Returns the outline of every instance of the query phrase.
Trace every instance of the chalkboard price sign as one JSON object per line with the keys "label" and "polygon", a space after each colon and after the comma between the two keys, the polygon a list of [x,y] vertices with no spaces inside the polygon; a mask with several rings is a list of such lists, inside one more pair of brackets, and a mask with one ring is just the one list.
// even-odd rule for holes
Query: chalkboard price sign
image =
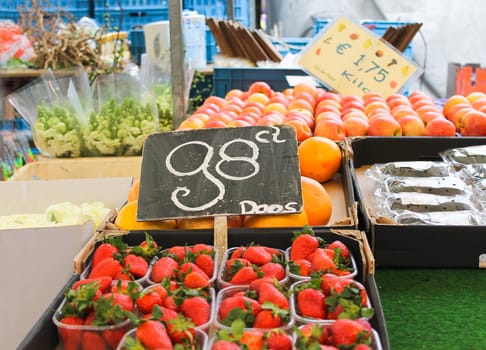
{"label": "chalkboard price sign", "polygon": [[144,144],[137,219],[146,221],[170,218],[249,214],[272,214],[295,213],[302,211],[302,202],[300,176],[295,129],[289,126],[251,126],[235,128],[220,128],[180,131],[155,134],[148,137]]}

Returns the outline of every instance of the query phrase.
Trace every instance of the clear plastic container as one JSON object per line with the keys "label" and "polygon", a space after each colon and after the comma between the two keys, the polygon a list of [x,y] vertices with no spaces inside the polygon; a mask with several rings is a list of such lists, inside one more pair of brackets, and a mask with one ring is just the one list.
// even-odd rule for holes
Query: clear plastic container
{"label": "clear plastic container", "polygon": [[[148,279],[150,269],[150,265],[149,264],[149,268],[146,274],[142,277],[138,279],[137,279],[133,281],[138,283],[143,287],[144,287],[149,284],[148,283],[147,281]],[[91,266],[92,262],[90,261],[86,266],[80,276],[80,279],[84,280],[89,278],[89,275],[91,271]]]}
{"label": "clear plastic container", "polygon": [[[213,336],[209,341],[208,343],[208,347],[204,350],[212,350],[215,343],[218,339],[217,338]],[[264,334],[268,331],[266,330],[257,330]],[[291,340],[292,339],[292,335],[290,334],[288,334],[288,336]],[[380,348],[379,350],[381,350]],[[265,344],[264,345],[265,347]]]}
{"label": "clear plastic container", "polygon": [[[358,270],[355,259],[351,252],[350,253],[350,264],[351,270],[349,274],[340,276],[338,277],[342,278],[353,278],[357,276]],[[304,276],[296,274],[291,272],[288,263],[286,269],[286,270],[292,284],[293,283],[297,281],[307,281],[311,279],[311,277],[309,276]],[[290,253],[291,247],[288,247],[285,251],[286,261],[290,261]]]}
{"label": "clear plastic container", "polygon": [[[297,325],[301,325],[311,323],[322,325],[329,325],[336,321],[334,319],[319,319],[302,316],[299,312],[297,304],[297,296],[295,291],[297,287],[307,282],[308,281],[299,281],[291,285],[290,303],[290,307],[292,314],[294,320]],[[368,296],[365,308],[372,308],[372,306]],[[355,283],[362,288],[365,287],[359,282],[354,280],[354,284]],[[366,318],[371,319],[372,317]]]}
{"label": "clear plastic container", "polygon": [[[217,283],[220,288],[226,288],[232,286],[248,286],[248,284],[242,285],[236,285],[230,282],[228,278],[228,273],[226,268],[226,264],[235,250],[240,247],[233,247],[228,249],[224,254],[220,267],[219,265],[219,270],[217,278]],[[286,272],[285,278],[279,280],[279,283],[283,285],[288,285],[290,280]],[[281,255],[284,260],[285,266],[287,261],[284,250],[278,249]]]}
{"label": "clear plastic container", "polygon": [[[197,344],[198,348],[202,350],[207,349],[208,343],[208,335],[203,331],[199,329],[196,329],[195,334],[195,344]],[[131,338],[136,339],[136,328],[134,328],[126,333],[121,340],[116,350],[126,350],[126,344],[127,338]]]}
{"label": "clear plastic container", "polygon": [[[219,317],[219,308],[223,300],[232,296],[240,292],[244,292],[248,290],[248,286],[229,286],[217,292],[216,301],[216,306],[214,312],[214,323],[217,329],[222,329],[231,330],[231,327],[224,325]],[[294,319],[291,310],[289,309],[290,314],[290,318],[288,323],[278,328],[288,332],[291,330],[294,324]],[[255,328],[249,327],[244,330],[256,330],[264,332],[268,331],[270,329]],[[289,301],[289,307],[290,305],[290,299]]]}
{"label": "clear plastic container", "polygon": [[[62,315],[61,311],[65,303],[65,298],[54,314],[52,320],[57,328],[61,345],[63,349],[68,348],[63,344],[66,339],[70,342],[81,334],[82,337],[95,337],[104,340],[106,350],[115,350],[118,344],[126,332],[133,328],[133,327],[129,319],[115,325],[105,326],[72,325],[59,322],[61,321]],[[92,348],[91,344],[82,342],[80,338],[78,350],[89,350]],[[82,344],[86,345],[84,348]]]}

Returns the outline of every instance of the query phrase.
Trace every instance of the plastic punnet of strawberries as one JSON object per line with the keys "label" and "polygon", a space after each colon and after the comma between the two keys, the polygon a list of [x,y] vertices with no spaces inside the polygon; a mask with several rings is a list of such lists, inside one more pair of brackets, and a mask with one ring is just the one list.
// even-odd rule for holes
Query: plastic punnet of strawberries
{"label": "plastic punnet of strawberries", "polygon": [[302,230],[294,232],[294,236],[291,245],[286,251],[288,261],[287,264],[287,269],[290,276],[296,280],[308,279],[313,275],[321,275],[325,273],[331,273],[339,276],[348,277],[354,277],[358,273],[354,259],[347,246],[341,240],[335,240],[327,244],[323,238],[317,236],[310,226],[304,226]]}
{"label": "plastic punnet of strawberries", "polygon": [[225,253],[225,258],[221,267],[218,279],[218,283],[223,287],[235,285],[248,285],[253,281],[259,278],[266,277],[275,278],[282,283],[286,283],[287,277],[285,267],[285,255],[283,251],[276,248],[260,245],[251,244],[248,246],[241,246],[228,249]]}
{"label": "plastic punnet of strawberries", "polygon": [[267,277],[253,281],[248,287],[244,286],[234,286],[228,287],[218,292],[216,310],[217,310],[216,323],[217,327],[222,328],[229,328],[235,320],[242,320],[245,328],[260,329],[260,330],[277,328],[288,329],[293,325],[293,318],[291,317],[289,297],[287,288],[283,286],[275,279]]}
{"label": "plastic punnet of strawberries", "polygon": [[131,327],[131,320],[135,319],[134,308],[134,300],[142,288],[138,283],[131,281],[114,281],[108,277],[103,277],[77,281],[70,289],[65,290],[65,298],[53,316],[53,321],[57,328],[61,342],[65,350],[104,349],[115,349],[123,336]]}
{"label": "plastic punnet of strawberries", "polygon": [[302,322],[320,322],[329,323],[329,320],[344,319],[352,319],[365,318],[370,319],[374,314],[374,310],[369,303],[368,296],[366,290],[362,284],[352,279],[343,279],[331,274],[325,274],[320,277],[314,277],[310,280],[297,282],[292,285],[292,292],[291,296],[292,300],[291,306],[294,317]]}
{"label": "plastic punnet of strawberries", "polygon": [[247,349],[256,350],[269,349],[292,350],[292,340],[291,336],[281,329],[262,330],[252,329],[245,329],[245,323],[241,320],[235,320],[231,325],[231,329],[223,329],[218,331],[215,338],[211,342],[210,350],[238,350]]}
{"label": "plastic punnet of strawberries", "polygon": [[201,288],[211,286],[216,278],[216,252],[213,246],[201,243],[190,246],[174,246],[161,251],[160,258],[153,262],[150,270],[148,279],[149,283],[154,284],[160,283],[165,279],[174,280],[180,282],[185,286],[189,288]]}
{"label": "plastic punnet of strawberries", "polygon": [[121,236],[109,238],[98,245],[93,254],[90,264],[80,277],[83,278],[88,278],[109,277],[115,280],[134,280],[138,282],[143,283],[149,270],[149,265],[155,256],[159,253],[160,249],[157,244],[149,234],[145,234],[145,240],[136,246],[130,247],[124,242]]}

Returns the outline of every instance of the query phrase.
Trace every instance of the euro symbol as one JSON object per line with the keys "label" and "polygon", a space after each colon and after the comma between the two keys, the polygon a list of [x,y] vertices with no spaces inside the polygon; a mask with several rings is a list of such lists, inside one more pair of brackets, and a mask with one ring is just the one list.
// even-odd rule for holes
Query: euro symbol
{"label": "euro symbol", "polygon": [[351,48],[351,44],[347,43],[343,43],[345,44],[338,44],[336,50],[339,55],[343,55],[345,52],[345,50]]}

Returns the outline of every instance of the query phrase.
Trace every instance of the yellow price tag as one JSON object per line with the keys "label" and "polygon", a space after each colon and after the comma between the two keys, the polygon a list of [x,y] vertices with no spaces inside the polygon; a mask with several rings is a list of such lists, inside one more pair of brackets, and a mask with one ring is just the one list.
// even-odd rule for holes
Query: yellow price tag
{"label": "yellow price tag", "polygon": [[403,56],[399,51],[367,29],[344,17],[339,17],[328,25],[315,39],[307,45],[299,61],[300,66],[308,73],[312,75],[334,90],[342,94],[362,95],[372,91],[380,92],[386,96],[396,93],[405,85],[410,78],[421,73],[421,68]]}

